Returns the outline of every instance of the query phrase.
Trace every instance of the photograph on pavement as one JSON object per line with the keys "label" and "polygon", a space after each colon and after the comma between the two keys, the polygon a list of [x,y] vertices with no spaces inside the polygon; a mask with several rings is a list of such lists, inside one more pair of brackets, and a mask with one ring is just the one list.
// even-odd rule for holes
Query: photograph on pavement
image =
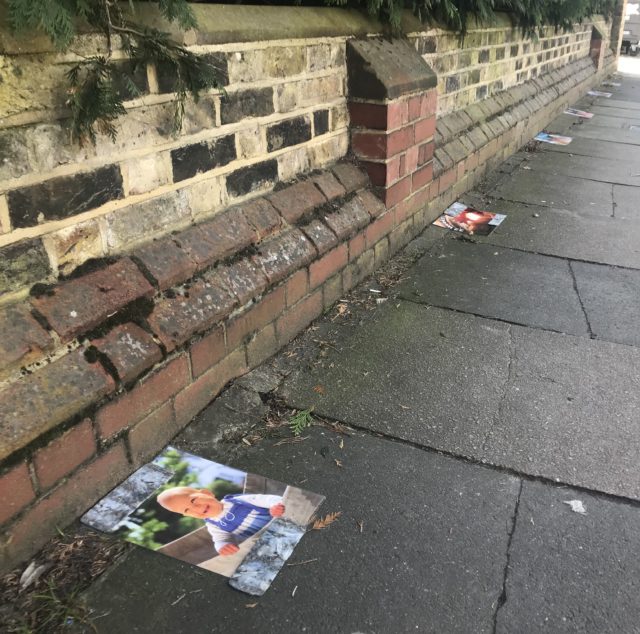
{"label": "photograph on pavement", "polygon": [[535,136],[534,140],[551,144],[564,146],[568,145],[573,141],[572,137],[549,133],[541,132]]}
{"label": "photograph on pavement", "polygon": [[464,232],[470,235],[479,235],[484,236],[488,235],[505,220],[506,215],[485,211],[481,211],[460,202],[456,202],[448,208],[445,211],[441,216],[434,221],[433,225],[443,228],[456,231]]}
{"label": "photograph on pavement", "polygon": [[259,596],[265,592],[306,531],[317,510],[324,500],[323,496],[208,460],[169,446],[149,464],[136,472],[82,517],[83,523],[138,545],[228,577],[231,587]]}
{"label": "photograph on pavement", "polygon": [[578,117],[586,119],[590,119],[593,118],[594,114],[589,112],[570,107],[569,107],[564,110],[564,114]]}
{"label": "photograph on pavement", "polygon": [[593,96],[600,97],[609,98],[613,95],[611,94],[613,93],[594,90],[589,90],[587,93],[588,95]]}

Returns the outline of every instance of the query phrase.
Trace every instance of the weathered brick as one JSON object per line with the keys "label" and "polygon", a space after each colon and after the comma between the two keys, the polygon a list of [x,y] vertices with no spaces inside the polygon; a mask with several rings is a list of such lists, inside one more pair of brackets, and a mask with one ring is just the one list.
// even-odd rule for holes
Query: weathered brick
{"label": "weathered brick", "polygon": [[432,142],[428,142],[418,146],[418,159],[417,166],[421,166],[430,161],[433,157],[435,148],[435,144]]}
{"label": "weathered brick", "polygon": [[385,237],[376,243],[374,249],[375,267],[378,268],[385,262],[389,259],[389,242],[387,237]]}
{"label": "weathered brick", "polygon": [[188,363],[186,355],[182,355],[147,377],[141,383],[118,399],[106,405],[98,411],[95,418],[101,438],[108,438],[141,420],[150,412],[156,409],[171,398],[189,384],[190,380]]}
{"label": "weathered brick", "polygon": [[191,346],[190,352],[193,376],[197,377],[216,364],[226,355],[225,336],[224,330],[222,326],[218,326],[209,334],[202,339]]}
{"label": "weathered brick", "polygon": [[313,289],[321,285],[326,280],[345,267],[348,262],[348,245],[344,243],[328,253],[318,260],[312,263],[309,268],[309,274],[310,288]]}
{"label": "weathered brick", "polygon": [[96,444],[91,422],[88,418],[78,424],[34,454],[33,460],[38,483],[41,489],[47,489],[95,454],[96,450]]}
{"label": "weathered brick", "polygon": [[353,238],[349,242],[349,260],[352,261],[359,257],[364,251],[366,247],[366,242],[365,237],[363,233],[359,233]]}
{"label": "weathered brick", "polygon": [[6,293],[19,290],[48,278],[52,273],[49,259],[42,241],[41,238],[26,240],[0,248],[0,297]]}
{"label": "weathered brick", "polygon": [[19,364],[26,365],[42,356],[46,350],[52,349],[53,341],[49,335],[32,316],[28,305],[21,304],[6,307],[0,310],[0,331],[2,335],[0,339],[0,379],[6,371]]}
{"label": "weathered brick", "polygon": [[161,350],[150,335],[135,324],[129,323],[114,327],[106,336],[92,341],[93,345],[102,353],[108,357],[122,382],[128,383],[162,359]]}
{"label": "weathered brick", "polygon": [[393,101],[387,104],[380,104],[356,102],[352,102],[348,104],[352,127],[359,127],[377,130],[392,130],[400,127],[409,122],[408,103],[406,99]]}
{"label": "weathered brick", "polygon": [[365,158],[376,159],[383,159],[390,158],[414,144],[414,130],[413,126],[407,126],[389,133],[381,132],[360,132],[354,131],[352,134],[352,147],[357,156]]}
{"label": "weathered brick", "polygon": [[8,471],[0,476],[0,524],[2,524],[22,510],[35,496],[26,462],[22,462],[8,470]]}
{"label": "weathered brick", "polygon": [[109,165],[90,172],[55,178],[33,185],[10,191],[7,197],[12,228],[24,228],[38,225],[42,218],[47,221],[64,219],[98,207],[112,200],[123,198],[124,194],[120,170],[117,165]]}
{"label": "weathered brick", "polygon": [[435,131],[436,119],[434,115],[429,118],[416,122],[415,127],[415,143],[418,144],[429,139],[434,135]]}
{"label": "weathered brick", "polygon": [[268,282],[263,272],[251,259],[242,259],[228,266],[220,267],[216,269],[225,287],[233,293],[237,298],[240,305],[244,305],[251,299],[259,295],[266,289]]}
{"label": "weathered brick", "polygon": [[227,190],[229,194],[234,197],[238,197],[269,186],[274,184],[278,177],[278,164],[276,159],[272,159],[238,169],[227,176]]}
{"label": "weathered brick", "polygon": [[0,459],[4,458],[32,441],[45,432],[71,417],[114,390],[115,386],[113,379],[97,364],[90,364],[85,359],[82,350],[71,353],[34,373],[12,384],[0,393]]}
{"label": "weathered brick", "polygon": [[196,264],[181,247],[179,247],[170,237],[153,242],[138,249],[130,256],[139,265],[161,290],[165,290],[192,277],[196,270]]}
{"label": "weathered brick", "polygon": [[415,171],[412,175],[412,190],[415,191],[423,187],[431,182],[433,178],[433,163],[429,163]]}
{"label": "weathered brick", "polygon": [[323,294],[323,308],[325,312],[343,295],[343,286],[342,275],[338,274],[326,281],[322,288]]}
{"label": "weathered brick", "polygon": [[338,237],[341,240],[343,240],[368,224],[371,219],[361,199],[357,197],[355,197],[344,204],[335,212],[325,214],[324,219],[326,223]]}
{"label": "weathered brick", "polygon": [[133,301],[144,297],[149,298],[154,294],[154,290],[130,258],[123,258],[113,264],[78,278],[57,285],[40,297],[31,300],[34,307],[43,315],[54,330],[59,334],[63,341],[68,341],[77,335],[87,331],[102,323],[105,319],[124,308]]}
{"label": "weathered brick", "polygon": [[325,203],[326,199],[315,185],[310,181],[303,181],[287,187],[267,197],[273,205],[289,224],[294,224],[305,215],[317,207]]}
{"label": "weathered brick", "polygon": [[366,172],[362,170],[355,165],[351,163],[342,162],[335,165],[332,170],[335,175],[348,192],[353,192],[368,186],[369,180]]}
{"label": "weathered brick", "polygon": [[158,302],[147,319],[149,325],[169,352],[186,341],[192,336],[208,329],[231,312],[239,301],[228,292],[215,272],[193,283],[186,294],[167,297]]}
{"label": "weathered brick", "polygon": [[329,201],[345,195],[346,191],[344,187],[339,182],[331,173],[325,171],[318,175],[312,177],[311,181],[319,188],[322,193]]}
{"label": "weathered brick", "polygon": [[308,264],[316,256],[316,249],[300,230],[294,229],[277,237],[273,240],[260,246],[258,255],[254,256],[254,260],[264,271],[270,283],[275,283],[283,279],[295,270]]}
{"label": "weathered brick", "polygon": [[244,348],[240,348],[231,353],[218,364],[202,375],[190,385],[176,395],[174,403],[177,424],[181,427],[190,422],[192,418],[209,404],[223,388],[228,381],[247,372],[245,353]]}
{"label": "weathered brick", "polygon": [[241,206],[242,211],[250,226],[254,229],[255,233],[254,243],[259,242],[270,235],[277,232],[282,227],[282,220],[270,202],[264,198],[259,198],[246,203]]}
{"label": "weathered brick", "polygon": [[306,116],[300,116],[277,123],[268,127],[266,132],[267,144],[267,150],[270,152],[302,143],[312,139],[311,126],[310,122]]}
{"label": "weathered brick", "polygon": [[173,403],[169,401],[164,404],[147,416],[129,431],[128,438],[131,455],[134,467],[140,466],[148,461],[174,437],[180,429],[176,423],[174,412]]}
{"label": "weathered brick", "polygon": [[286,303],[288,307],[292,306],[308,293],[308,273],[306,269],[295,272],[287,281],[286,286]]}
{"label": "weathered brick", "polygon": [[311,241],[316,248],[319,254],[321,255],[337,244],[338,241],[336,235],[324,224],[319,219],[315,219],[301,228],[304,233]]}
{"label": "weathered brick", "polygon": [[268,115],[274,113],[273,92],[273,87],[267,87],[231,92],[222,96],[220,104],[221,116],[221,122],[223,125],[244,120],[251,117],[259,117]]}
{"label": "weathered brick", "polygon": [[358,197],[365,209],[372,218],[376,218],[383,214],[386,210],[385,206],[380,199],[368,190],[359,193]]}
{"label": "weathered brick", "polygon": [[63,528],[91,506],[130,473],[130,467],[126,454],[124,444],[120,441],[89,464],[81,469],[59,487],[55,488],[49,495],[40,499],[14,524],[6,531],[0,566],[6,569],[11,567],[40,548],[49,539],[55,535],[58,528]]}
{"label": "weathered brick", "polygon": [[276,322],[276,329],[278,340],[281,346],[290,341],[323,312],[323,304],[322,289],[318,289],[286,312]]}
{"label": "weathered brick", "polygon": [[390,208],[402,201],[411,193],[411,174],[403,179],[392,185],[382,192],[382,198],[387,208]]}
{"label": "weathered brick", "polygon": [[365,233],[366,241],[368,247],[373,247],[378,241],[391,232],[394,227],[395,218],[393,212],[387,212],[386,214],[380,217],[369,226],[367,228]]}
{"label": "weathered brick", "polygon": [[227,135],[222,137],[178,148],[171,151],[171,158],[173,170],[173,182],[178,182],[227,164],[237,158],[234,135]]}
{"label": "weathered brick", "polygon": [[249,368],[255,368],[277,352],[279,348],[276,336],[275,324],[271,323],[261,330],[254,334],[252,338],[246,343],[247,353],[247,364]]}
{"label": "weathered brick", "polygon": [[324,134],[329,131],[329,110],[324,109],[313,112],[314,128],[314,136],[319,136]]}

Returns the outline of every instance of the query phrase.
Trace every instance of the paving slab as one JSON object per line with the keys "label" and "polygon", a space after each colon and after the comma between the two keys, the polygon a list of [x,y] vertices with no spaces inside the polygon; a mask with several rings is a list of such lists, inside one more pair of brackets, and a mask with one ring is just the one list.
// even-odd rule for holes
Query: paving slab
{"label": "paving slab", "polygon": [[582,126],[572,129],[572,136],[577,137],[581,137],[591,139],[594,141],[608,141],[632,146],[636,146],[640,145],[640,135],[631,134],[629,129],[602,126],[598,125],[594,118],[594,125],[586,126]]}
{"label": "paving slab", "polygon": [[[301,445],[262,445],[234,465],[284,482],[295,483],[328,496],[320,513],[341,512],[341,517],[328,528],[307,534],[265,595],[260,600],[230,589],[224,578],[135,547],[120,565],[94,585],[87,596],[88,607],[101,618],[94,620],[99,632],[187,632],[195,634],[217,632],[305,632],[309,633],[390,632],[469,633],[492,633],[495,609],[502,587],[509,534],[520,485],[518,478],[404,445],[359,434],[344,438],[343,450],[335,433],[315,427]],[[343,468],[336,467],[335,459],[341,459]]]}
{"label": "paving slab", "polygon": [[495,423],[486,440],[481,458],[492,464],[603,492],[635,499],[640,498],[640,428],[637,421],[640,408],[640,350],[629,346],[515,327],[513,327],[514,353],[509,383]]}
{"label": "paving slab", "polygon": [[294,372],[281,388],[281,395],[289,405],[303,409],[314,407],[315,413],[398,438],[468,456],[477,455],[496,413],[507,378],[510,353],[509,325],[407,302],[388,302],[365,327],[340,331],[322,364]]}
{"label": "paving slab", "polygon": [[586,263],[576,262],[571,264],[575,275],[579,294],[585,309],[592,331],[597,338],[640,347],[640,271],[623,269]]}
{"label": "paving slab", "polygon": [[640,109],[636,109],[625,107],[608,107],[605,103],[597,105],[595,105],[589,110],[597,117],[592,121],[595,123],[599,115],[611,116],[640,121]]}
{"label": "paving slab", "polygon": [[606,217],[611,215],[613,208],[612,185],[591,180],[579,179],[566,176],[547,174],[542,178],[533,178],[530,172],[523,170],[519,170],[490,193],[493,197],[539,205],[564,208],[588,216]]}
{"label": "paving slab", "polygon": [[594,105],[610,108],[621,108],[631,110],[636,110],[640,111],[640,99],[634,100],[621,99],[614,97],[607,99],[599,99],[595,101]]}
{"label": "paving slab", "polygon": [[615,215],[617,218],[626,219],[637,222],[640,217],[640,186],[636,187],[618,185],[614,185],[613,190],[613,198],[615,205]]}
{"label": "paving slab", "polygon": [[572,143],[567,146],[557,146],[545,144],[541,151],[547,153],[569,154],[596,157],[612,160],[619,160],[623,157],[631,162],[637,163],[640,162],[640,147],[630,145],[611,142],[602,140],[596,143],[591,139],[578,137],[574,137]]}
{"label": "paving slab", "polygon": [[631,119],[627,116],[615,116],[613,113],[609,114],[600,114],[590,120],[583,120],[583,124],[575,126],[577,127],[587,129],[593,127],[603,127],[617,129],[629,129],[630,125],[640,125],[640,112],[636,112],[636,117]]}
{"label": "paving slab", "polygon": [[588,217],[565,209],[542,207],[502,200],[484,201],[470,195],[466,195],[461,199],[479,208],[506,214],[508,218],[489,236],[475,238],[479,242],[518,249],[536,253],[618,266],[640,269],[640,223],[629,223],[614,217]]}
{"label": "paving slab", "polygon": [[[640,186],[640,161],[625,160],[624,155],[618,154],[619,158],[615,160],[570,154],[563,154],[551,152],[530,153],[529,158],[522,167],[549,174],[556,174],[604,182],[635,186]],[[528,178],[535,178],[532,174]]]}
{"label": "paving slab", "polygon": [[[510,559],[506,585],[506,602],[498,612],[496,634],[573,634],[577,632],[604,634],[634,633],[640,631],[640,540],[640,508],[570,489],[550,487],[534,482],[524,482],[510,552]],[[565,501],[581,500],[587,511],[584,515],[573,513]]]}
{"label": "paving slab", "polygon": [[482,244],[471,244],[454,238],[445,242],[440,250],[432,250],[407,272],[406,281],[399,286],[399,296],[407,300],[452,309],[520,324],[584,336],[588,335],[588,329],[574,285],[573,277],[567,262],[560,259]]}

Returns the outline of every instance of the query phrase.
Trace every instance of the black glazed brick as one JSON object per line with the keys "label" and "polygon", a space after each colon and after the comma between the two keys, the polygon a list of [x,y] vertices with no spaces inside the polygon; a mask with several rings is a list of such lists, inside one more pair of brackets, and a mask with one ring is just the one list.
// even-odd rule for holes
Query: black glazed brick
{"label": "black glazed brick", "polygon": [[299,116],[270,126],[267,130],[267,146],[268,152],[295,145],[302,143],[311,139],[311,126],[309,120],[303,116]]}
{"label": "black glazed brick", "polygon": [[476,88],[476,100],[480,100],[484,99],[487,95],[488,90],[487,85],[483,85]]}
{"label": "black glazed brick", "polygon": [[[156,69],[159,93],[168,93],[175,92],[176,88],[176,74],[175,67],[171,64],[166,62],[156,63]],[[226,53],[217,52],[215,53],[209,53],[201,56],[201,59],[215,69],[218,81],[221,86],[228,86],[228,65]],[[204,86],[199,87],[204,89]]]}
{"label": "black glazed brick", "polygon": [[49,260],[41,240],[33,239],[20,242],[0,249],[0,296],[8,292],[15,291],[31,285],[48,277],[51,272]]}
{"label": "black glazed brick", "polygon": [[214,140],[198,143],[175,149],[171,151],[171,157],[173,169],[173,182],[178,182],[218,167],[224,166],[236,158],[235,140],[234,135],[227,135]]}
{"label": "black glazed brick", "polygon": [[146,64],[137,63],[130,60],[114,63],[115,71],[113,75],[113,80],[114,86],[119,97],[125,100],[133,99],[149,92],[148,88]]}
{"label": "black glazed brick", "polygon": [[271,114],[275,111],[273,101],[273,89],[270,87],[257,89],[245,90],[227,94],[221,98],[221,122],[223,125],[240,121],[246,118],[265,116]]}
{"label": "black glazed brick", "polygon": [[329,128],[329,110],[320,110],[314,112],[314,130],[315,136],[323,135],[328,132]]}
{"label": "black glazed brick", "polygon": [[445,85],[445,89],[447,93],[454,92],[460,88],[460,84],[458,76],[450,76],[446,78]]}
{"label": "black glazed brick", "polygon": [[480,63],[485,63],[489,62],[490,57],[490,53],[489,49],[484,49],[479,52],[478,61]]}
{"label": "black glazed brick", "polygon": [[418,54],[422,55],[435,53],[437,49],[437,39],[434,37],[426,37],[418,39]]}
{"label": "black glazed brick", "polygon": [[497,48],[496,51],[496,60],[500,60],[505,59],[506,52],[506,48]]}
{"label": "black glazed brick", "polygon": [[42,222],[67,218],[98,207],[112,200],[123,198],[124,194],[120,169],[117,165],[109,165],[91,172],[56,178],[34,185],[24,187],[8,193],[8,203],[11,222],[14,228],[24,228],[37,225]]}
{"label": "black glazed brick", "polygon": [[269,183],[275,183],[278,176],[278,168],[276,159],[272,159],[239,169],[228,175],[227,180],[227,190],[230,195],[236,197],[244,195],[256,190]]}
{"label": "black glazed brick", "polygon": [[510,55],[511,57],[515,57],[518,55],[519,51],[519,45],[512,45],[510,51]]}

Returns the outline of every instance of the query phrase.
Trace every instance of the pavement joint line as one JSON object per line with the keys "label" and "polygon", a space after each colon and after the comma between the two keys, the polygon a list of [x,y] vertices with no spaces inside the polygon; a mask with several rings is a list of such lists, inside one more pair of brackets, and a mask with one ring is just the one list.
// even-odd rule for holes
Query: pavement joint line
{"label": "pavement joint line", "polygon": [[506,558],[503,575],[503,581],[501,594],[498,598],[493,618],[493,634],[497,634],[497,629],[498,615],[500,611],[506,603],[508,598],[507,593],[507,584],[510,567],[511,557],[511,550],[513,538],[516,528],[518,517],[520,503],[523,490],[524,481],[520,479],[520,484],[518,494],[516,498],[511,524],[508,535],[508,539],[506,551]]}
{"label": "pavement joint line", "polygon": [[[577,180],[599,183],[608,184],[613,186],[618,185],[632,187],[640,187],[640,185],[630,185],[623,183],[598,179],[574,176],[567,174],[561,175],[563,176]],[[531,167],[531,171],[546,174],[558,175],[556,171],[554,171],[549,168],[540,167],[533,165]],[[547,205],[540,205],[543,206],[547,206],[555,208],[555,206]],[[517,201],[511,201],[514,202],[519,202]]]}
{"label": "pavement joint line", "polygon": [[572,280],[573,286],[585,320],[590,339],[597,339],[592,329],[588,314],[582,298],[579,291],[577,279],[573,268],[571,262],[567,262],[570,273]]}
{"label": "pavement joint line", "polygon": [[[640,499],[606,492],[580,485],[562,481],[546,476],[529,474],[516,469],[495,464],[475,458],[458,454],[448,450],[436,448],[413,441],[408,440],[383,432],[374,431],[359,424],[338,419],[328,415],[317,414],[318,418],[330,422],[337,423],[360,432],[368,436],[410,447],[431,454],[441,455],[463,463],[481,468],[529,482],[535,482],[558,489],[563,489],[567,488],[615,503],[640,509]],[[285,401],[288,407],[292,406]]]}
{"label": "pavement joint line", "polygon": [[618,206],[615,200],[615,184],[612,184],[611,190],[612,204],[612,212],[611,217],[613,218],[617,217],[615,215],[617,207]]}

